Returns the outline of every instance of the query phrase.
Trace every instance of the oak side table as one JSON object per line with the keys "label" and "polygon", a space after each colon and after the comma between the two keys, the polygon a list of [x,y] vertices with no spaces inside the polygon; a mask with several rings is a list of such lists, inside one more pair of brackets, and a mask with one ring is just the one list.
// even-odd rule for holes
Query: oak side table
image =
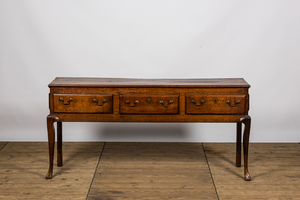
{"label": "oak side table", "polygon": [[55,140],[54,122],[57,122],[57,166],[63,166],[62,151],[62,122],[163,122],[161,123],[176,122],[180,123],[189,122],[206,122],[237,123],[236,159],[236,166],[241,167],[241,144],[242,122],[245,126],[243,136],[244,164],[244,179],[247,181],[252,180],[248,171],[248,151],[251,119],[248,114],[249,106],[249,97],[248,90],[250,86],[243,78],[193,79],[137,79],[115,78],[56,78],[48,85],[50,89],[49,102],[50,113],[47,117],[47,121],[49,152],[49,170],[46,176],[47,180],[52,178]]}

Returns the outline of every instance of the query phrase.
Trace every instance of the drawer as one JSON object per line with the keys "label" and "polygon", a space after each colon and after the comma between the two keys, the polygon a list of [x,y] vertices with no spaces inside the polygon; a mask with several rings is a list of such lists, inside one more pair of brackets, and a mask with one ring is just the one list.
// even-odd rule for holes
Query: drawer
{"label": "drawer", "polygon": [[120,114],[178,114],[179,112],[179,95],[120,95]]}
{"label": "drawer", "polygon": [[112,113],[112,94],[79,94],[54,94],[54,112],[73,113]]}
{"label": "drawer", "polygon": [[246,95],[186,95],[186,114],[244,114],[246,109],[245,104]]}

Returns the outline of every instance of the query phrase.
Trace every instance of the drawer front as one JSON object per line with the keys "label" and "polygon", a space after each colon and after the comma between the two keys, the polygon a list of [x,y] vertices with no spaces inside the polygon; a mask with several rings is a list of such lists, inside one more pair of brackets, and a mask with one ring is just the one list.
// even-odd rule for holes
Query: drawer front
{"label": "drawer front", "polygon": [[112,113],[112,94],[105,94],[101,95],[95,94],[54,94],[54,112],[73,113]]}
{"label": "drawer front", "polygon": [[120,114],[178,114],[179,112],[179,95],[120,95]]}
{"label": "drawer front", "polygon": [[245,106],[246,102],[246,95],[186,95],[186,114],[243,114],[247,111]]}

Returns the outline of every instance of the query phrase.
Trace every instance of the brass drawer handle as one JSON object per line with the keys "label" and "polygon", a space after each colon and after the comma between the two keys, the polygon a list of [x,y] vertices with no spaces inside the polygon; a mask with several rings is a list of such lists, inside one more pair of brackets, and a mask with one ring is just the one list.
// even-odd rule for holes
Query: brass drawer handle
{"label": "brass drawer handle", "polygon": [[169,107],[171,103],[172,105],[174,103],[173,100],[170,100],[168,104],[169,105],[164,105],[164,101],[159,101],[160,104],[162,104],[162,106],[167,107]]}
{"label": "brass drawer handle", "polygon": [[135,107],[138,103],[139,105],[139,101],[137,99],[134,103],[134,105],[131,105],[130,103],[129,100],[125,100],[126,105],[127,104],[130,104],[129,106],[131,107]]}
{"label": "brass drawer handle", "polygon": [[234,103],[236,104],[232,105],[231,104],[229,100],[228,101],[227,99],[226,104],[229,104],[230,107],[234,107],[238,104],[241,102],[239,100]]}
{"label": "brass drawer handle", "polygon": [[104,103],[100,104],[99,105],[98,100],[94,99],[93,98],[93,102],[97,104],[95,105],[101,106],[105,105],[103,104],[107,102],[107,100],[105,98],[102,102]]}
{"label": "brass drawer handle", "polygon": [[205,100],[201,100],[200,103],[201,104],[196,104],[196,101],[195,100],[191,100],[191,103],[194,103],[195,106],[201,106],[204,102],[205,104]]}
{"label": "brass drawer handle", "polygon": [[73,102],[73,99],[71,97],[68,101],[68,103],[65,103],[62,97],[61,98],[60,96],[59,101],[62,101],[64,105],[69,105],[72,100]]}

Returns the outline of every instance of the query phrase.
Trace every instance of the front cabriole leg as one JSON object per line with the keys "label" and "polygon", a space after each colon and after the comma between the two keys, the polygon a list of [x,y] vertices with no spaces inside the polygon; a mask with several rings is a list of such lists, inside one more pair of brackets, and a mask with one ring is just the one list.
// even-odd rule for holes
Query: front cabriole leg
{"label": "front cabriole leg", "polygon": [[239,122],[237,122],[237,130],[236,135],[237,133],[236,140],[236,167],[241,167],[241,123]]}
{"label": "front cabriole leg", "polygon": [[48,137],[49,155],[49,169],[47,175],[46,174],[46,179],[50,179],[52,178],[53,168],[54,151],[55,141],[55,137],[54,122],[61,122],[61,121],[59,117],[55,115],[49,114],[47,117],[47,123]]}
{"label": "front cabriole leg", "polygon": [[63,166],[62,151],[62,123],[63,122],[59,121],[57,123],[57,165],[58,167],[62,167]]}
{"label": "front cabriole leg", "polygon": [[249,141],[250,131],[251,121],[251,117],[247,115],[243,115],[239,120],[238,123],[244,123],[245,126],[243,136],[243,141],[244,159],[244,178],[246,181],[250,181],[251,179],[251,177],[248,170],[248,155]]}

